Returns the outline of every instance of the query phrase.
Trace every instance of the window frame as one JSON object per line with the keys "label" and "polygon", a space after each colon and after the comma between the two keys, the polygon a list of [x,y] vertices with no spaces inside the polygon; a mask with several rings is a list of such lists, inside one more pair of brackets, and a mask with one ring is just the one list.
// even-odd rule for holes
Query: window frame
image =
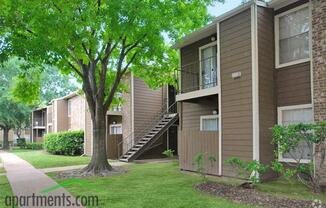
{"label": "window frame", "polygon": [[109,125],[110,135],[119,135],[121,134],[113,134],[112,131],[111,127],[120,127],[121,129],[121,133],[122,135],[122,124],[111,124]]}
{"label": "window frame", "polygon": [[[311,61],[311,35],[311,28],[312,30],[311,23],[311,15],[309,2],[304,4],[299,6],[279,14],[274,17],[275,37],[275,64],[276,68],[281,68],[294,65]],[[309,12],[309,33],[308,31],[309,37],[309,57],[296,60],[285,63],[280,64],[280,42],[279,19],[284,16],[302,9],[305,9],[303,8],[308,8]]]}
{"label": "window frame", "polygon": [[[214,41],[212,42],[199,47],[199,88],[200,90],[204,89],[208,89],[207,88],[203,88],[202,83],[202,63],[201,65],[202,60],[201,58],[202,50],[210,47],[216,46],[217,50],[216,57],[216,68],[217,66],[216,72],[217,76],[219,72],[218,69],[219,71],[218,54],[219,53],[218,48],[217,41]],[[218,76],[216,79],[217,81],[218,82]],[[218,83],[216,83],[216,85],[217,87]]]}
{"label": "window frame", "polygon": [[203,120],[208,119],[217,119],[217,130],[215,131],[210,131],[212,132],[219,132],[219,122],[218,124],[219,120],[219,115],[217,114],[213,114],[215,115],[204,115],[200,116],[200,131],[208,131],[210,130],[203,130]]}
{"label": "window frame", "polygon": [[[312,109],[312,114],[313,112],[313,105],[311,104],[303,104],[301,105],[296,105],[288,106],[278,107],[278,125],[282,125],[283,120],[283,116],[282,115],[283,111],[292,110],[304,109],[308,109],[308,108]],[[298,162],[294,159],[288,158],[283,158],[283,156],[279,151],[278,160],[280,162],[295,163]],[[312,162],[311,161],[311,159],[303,159],[299,162],[305,164]]]}

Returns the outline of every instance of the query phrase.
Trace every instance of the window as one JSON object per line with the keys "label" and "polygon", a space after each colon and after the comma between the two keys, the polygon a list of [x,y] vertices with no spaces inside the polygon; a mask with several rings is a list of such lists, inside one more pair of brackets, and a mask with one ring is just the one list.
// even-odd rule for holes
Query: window
{"label": "window", "polygon": [[68,100],[68,117],[71,117],[71,100]]}
{"label": "window", "polygon": [[[294,106],[282,107],[278,108],[278,123],[281,125],[285,125],[301,123],[309,123],[313,122],[313,113],[312,106],[313,105],[310,104],[306,105],[302,105]],[[311,158],[313,150],[311,146],[310,148],[306,142],[301,142],[303,143],[299,143],[298,147],[292,151],[286,154],[283,154],[279,156],[279,160],[281,161],[290,162],[295,160],[293,159],[298,159],[303,158],[302,162],[309,162]]]}
{"label": "window", "polygon": [[122,134],[122,124],[111,124],[110,127],[110,134],[113,135]]}
{"label": "window", "polygon": [[304,62],[309,61],[310,55],[310,33],[309,35],[310,27],[310,21],[309,6],[306,4],[296,8],[288,11],[276,16],[275,19],[275,27],[276,35],[275,33],[276,57],[276,66],[281,67],[300,63]]}
{"label": "window", "polygon": [[206,116],[201,116],[200,119],[200,130],[203,131],[218,131],[218,120],[219,116],[217,115],[208,115]]}
{"label": "window", "polygon": [[213,87],[217,85],[217,47],[216,42],[214,42],[199,48],[200,60],[200,89],[203,89]]}

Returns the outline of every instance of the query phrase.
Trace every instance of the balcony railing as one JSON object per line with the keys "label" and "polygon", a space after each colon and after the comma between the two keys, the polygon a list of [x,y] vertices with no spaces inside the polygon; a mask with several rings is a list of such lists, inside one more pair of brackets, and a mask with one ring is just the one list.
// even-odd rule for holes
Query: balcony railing
{"label": "balcony railing", "polygon": [[[177,70],[177,75],[179,84],[178,89],[179,87],[178,92],[179,94],[184,93],[186,93],[198,90],[205,89],[217,86],[217,64],[216,60],[217,60],[215,56],[198,61],[189,63],[189,64],[182,65],[180,69]],[[200,77],[200,73],[201,71],[201,75]]]}

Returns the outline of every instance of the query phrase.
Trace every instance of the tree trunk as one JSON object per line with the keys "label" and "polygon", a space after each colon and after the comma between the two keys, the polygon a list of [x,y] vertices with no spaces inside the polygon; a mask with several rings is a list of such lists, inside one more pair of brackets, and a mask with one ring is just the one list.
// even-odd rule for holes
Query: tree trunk
{"label": "tree trunk", "polygon": [[5,129],[7,128],[3,129],[3,149],[8,150],[9,148],[9,129]]}
{"label": "tree trunk", "polygon": [[93,142],[93,147],[92,149],[93,151],[91,160],[87,167],[85,167],[82,171],[87,174],[96,175],[100,175],[104,174],[109,171],[113,170],[113,169],[109,163],[108,163],[106,151],[106,114],[103,110],[98,107],[97,107],[94,120],[92,117],[93,129],[93,139],[92,144]]}

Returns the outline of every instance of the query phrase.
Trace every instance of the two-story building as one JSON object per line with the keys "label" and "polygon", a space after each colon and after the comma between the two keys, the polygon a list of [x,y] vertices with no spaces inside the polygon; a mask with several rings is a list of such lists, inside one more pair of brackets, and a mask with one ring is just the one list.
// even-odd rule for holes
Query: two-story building
{"label": "two-story building", "polygon": [[[208,25],[192,33],[173,46],[180,50],[179,93],[176,97],[180,122],[178,133],[179,137],[179,149],[180,169],[194,171],[193,157],[200,152],[206,155],[206,172],[213,175],[235,176],[235,171],[224,162],[231,157],[237,157],[246,161],[255,160],[265,163],[271,162],[274,158],[274,150],[276,146],[272,145],[272,133],[271,128],[276,124],[282,124],[319,121],[326,120],[326,101],[325,97],[326,85],[326,55],[325,51],[326,29],[326,1],[316,0],[291,0],[285,1],[275,0],[268,3],[253,0],[243,4],[236,8],[218,17]],[[280,161],[290,161],[294,159],[289,154],[280,156]],[[308,162],[311,158],[307,146],[302,146],[307,150],[304,156]],[[207,156],[213,156],[218,159],[212,163],[207,161]]]}

